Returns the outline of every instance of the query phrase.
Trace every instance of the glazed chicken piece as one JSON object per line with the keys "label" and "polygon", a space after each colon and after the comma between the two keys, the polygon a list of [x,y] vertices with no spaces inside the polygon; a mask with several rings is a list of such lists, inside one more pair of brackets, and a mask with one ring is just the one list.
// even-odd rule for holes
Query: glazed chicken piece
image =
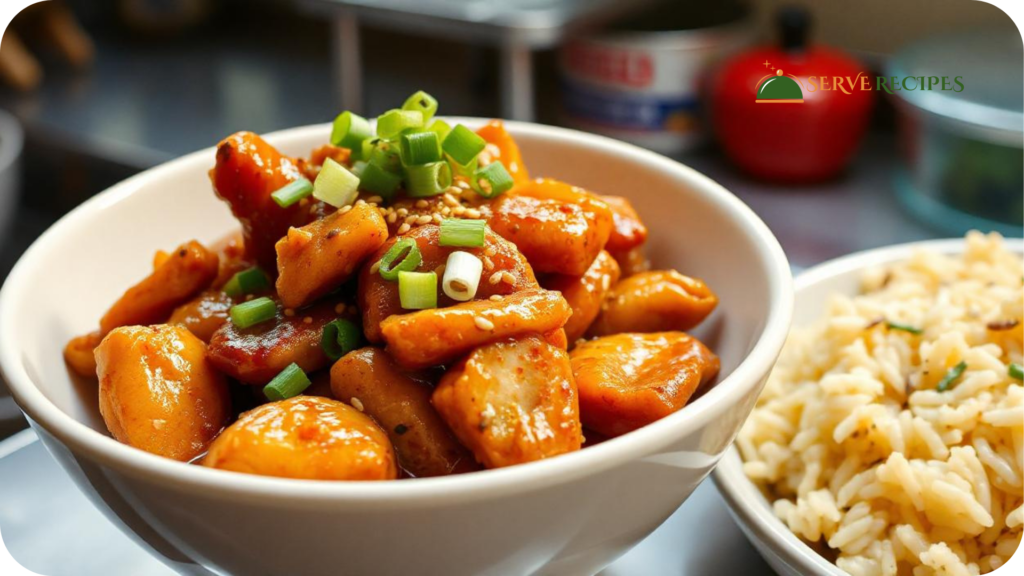
{"label": "glazed chicken piece", "polygon": [[548,344],[537,335],[494,342],[477,348],[443,376],[433,395],[433,404],[461,442],[472,451],[478,461],[488,468],[503,467],[542,459],[578,450],[582,443],[577,394],[566,352]]}
{"label": "glazed chicken piece", "polygon": [[99,381],[99,409],[108,429],[115,439],[125,444],[162,456],[181,461],[188,461],[204,452],[231,416],[228,388],[224,377],[207,362],[205,345],[182,326],[157,325],[153,326],[128,326],[115,329],[106,336],[95,351]]}
{"label": "glazed chicken piece", "polygon": [[219,143],[216,154],[216,166],[209,172],[216,195],[229,204],[233,214],[242,225],[247,255],[272,276],[276,275],[276,258],[275,243],[287,233],[290,226],[302,226],[313,219],[307,202],[298,202],[287,208],[279,207],[270,195],[289,183],[305,176],[303,168],[306,162],[284,156],[253,132],[237,132]]}
{"label": "glazed chicken piece", "polygon": [[384,219],[376,208],[366,203],[357,203],[349,209],[337,212],[300,228],[293,228],[276,244],[278,277],[276,283],[277,292],[284,306],[291,308],[297,308],[307,305],[347,281],[359,268],[360,264],[387,240],[388,230]]}
{"label": "glazed chicken piece", "polygon": [[228,235],[211,245],[211,250],[218,254],[220,261],[218,275],[211,287],[219,289],[225,284],[237,273],[255,266],[255,261],[250,259],[246,253],[243,236],[240,230]]}
{"label": "glazed chicken piece", "polygon": [[312,480],[391,480],[397,478],[398,471],[393,450],[386,434],[370,417],[339,401],[320,397],[300,395],[286,400],[265,404],[242,414],[240,418],[223,432],[212,445],[202,464],[211,468],[268,476]]}
{"label": "glazed chicken piece", "polygon": [[84,335],[73,338],[65,347],[63,355],[66,363],[75,374],[83,378],[97,378],[97,369],[94,351],[102,339],[98,330]]}
{"label": "glazed chicken piece", "polygon": [[100,332],[103,336],[118,327],[132,325],[147,325],[165,322],[176,307],[187,302],[212,284],[218,273],[219,257],[194,240],[190,241],[163,258],[149,276],[128,290],[100,320]]}
{"label": "glazed chicken piece", "polygon": [[612,230],[613,220],[611,209],[604,202],[582,189],[552,179],[542,179],[520,185],[498,198],[492,206],[493,214],[489,221],[493,231],[516,245],[525,256],[535,271],[580,276],[585,273],[607,242]]}
{"label": "glazed chicken piece", "polygon": [[698,340],[682,332],[663,332],[650,334],[619,334],[581,343],[570,354],[575,381],[578,386],[581,418],[584,426],[608,437],[621,435],[649,424],[682,408],[697,390],[713,379],[719,372],[719,359]]}
{"label": "glazed chicken piece", "polygon": [[407,314],[388,317],[381,325],[382,334],[392,357],[405,368],[416,369],[445,364],[454,360],[478,346],[510,337],[530,333],[547,334],[559,330],[572,314],[568,304],[559,293],[540,289],[516,292],[499,300],[476,300],[442,308],[429,309]]}
{"label": "glazed chicken piece", "polygon": [[651,267],[650,261],[646,256],[644,252],[644,246],[638,246],[626,251],[609,250],[609,252],[618,263],[621,271],[621,277],[626,278],[640,273],[649,271]]}
{"label": "glazed chicken piece", "polygon": [[613,227],[605,248],[610,252],[626,252],[644,244],[648,235],[648,229],[641,221],[638,214],[628,199],[620,196],[601,195],[597,197],[610,207],[613,217]]}
{"label": "glazed chicken piece", "polygon": [[673,270],[640,273],[624,279],[612,288],[600,314],[590,329],[590,336],[600,336],[628,332],[655,332],[673,330],[689,330],[701,322],[717,307],[718,299],[708,286],[699,280],[684,276]]}
{"label": "glazed chicken piece", "polygon": [[[440,281],[449,255],[454,251],[465,251],[478,257],[484,262],[484,271],[474,298],[482,300],[495,295],[505,296],[519,291],[535,289],[539,286],[530,265],[516,247],[492,232],[486,231],[484,247],[478,248],[454,247],[443,247],[439,245],[440,226],[428,224],[413,229],[402,237],[414,239],[422,256],[418,271],[439,271],[437,303],[439,307],[447,307],[458,303],[443,292]],[[372,268],[395,243],[396,239],[390,239],[365,262],[360,274],[358,285],[358,302],[363,314],[364,333],[369,343],[382,343],[381,324],[386,318],[408,312],[401,307],[397,282],[384,279]],[[493,267],[487,267],[488,260]]]}
{"label": "glazed chicken piece", "polygon": [[607,251],[602,251],[585,274],[578,277],[562,275],[552,275],[542,280],[546,288],[560,292],[572,309],[572,313],[564,328],[568,343],[574,343],[583,336],[599,313],[606,296],[619,279],[619,266]]}
{"label": "glazed chicken piece", "polygon": [[[492,160],[500,160],[503,164],[516,184],[524,184],[530,180],[526,167],[523,163],[518,145],[506,130],[501,120],[492,120],[476,132],[486,141],[494,146],[487,149],[492,156]],[[497,154],[492,154],[496,148]]]}
{"label": "glazed chicken piece", "polygon": [[[292,363],[296,363],[307,374],[328,366],[330,361],[323,351],[320,344],[324,326],[340,316],[335,312],[335,301],[325,301],[304,310],[296,311],[289,316],[279,305],[276,318],[245,329],[238,328],[231,322],[226,322],[212,336],[209,349],[210,362],[229,376],[245,384],[265,385],[275,376]],[[351,311],[345,313],[344,318],[357,321]]]}
{"label": "glazed chicken piece", "polygon": [[205,343],[209,343],[214,333],[228,321],[231,307],[237,303],[234,299],[221,290],[211,289],[202,293],[192,300],[176,308],[171,315],[167,323],[173,325],[181,325]]}
{"label": "glazed chicken piece", "polygon": [[428,374],[404,371],[381,349],[369,347],[348,353],[331,368],[331,389],[335,398],[354,405],[371,417],[386,431],[393,445],[402,469],[415,477],[440,476],[476,470],[478,467],[470,454],[455,439],[429,401],[434,387]]}

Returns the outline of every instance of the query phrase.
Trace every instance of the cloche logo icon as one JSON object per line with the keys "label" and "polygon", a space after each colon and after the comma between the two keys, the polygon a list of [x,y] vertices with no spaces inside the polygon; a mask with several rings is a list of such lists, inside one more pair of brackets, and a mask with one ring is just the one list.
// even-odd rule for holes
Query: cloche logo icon
{"label": "cloche logo icon", "polygon": [[764,77],[758,82],[756,96],[756,103],[803,103],[803,93],[800,84],[792,77],[784,76],[782,69],[777,69],[775,76],[768,75]]}

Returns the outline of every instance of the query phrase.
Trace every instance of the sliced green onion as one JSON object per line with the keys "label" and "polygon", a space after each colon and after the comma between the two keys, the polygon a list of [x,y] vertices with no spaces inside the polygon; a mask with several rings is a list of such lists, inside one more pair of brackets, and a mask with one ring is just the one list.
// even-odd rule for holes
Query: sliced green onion
{"label": "sliced green onion", "polygon": [[324,163],[314,183],[313,196],[318,199],[337,208],[352,203],[357,196],[360,179],[342,165],[328,158]]}
{"label": "sliced green onion", "polygon": [[398,273],[398,282],[400,301],[402,308],[412,310],[435,308],[437,304],[437,276],[435,272],[411,272],[403,271]]}
{"label": "sliced green onion", "polygon": [[443,275],[442,286],[443,292],[455,301],[469,301],[475,297],[483,269],[482,261],[476,256],[464,251],[454,251],[448,257]]}
{"label": "sliced green onion", "polygon": [[376,164],[371,163],[365,166],[360,177],[360,189],[377,194],[389,200],[403,180],[401,176],[388,171]]}
{"label": "sliced green onion", "polygon": [[257,293],[270,288],[270,281],[266,274],[258,267],[253,267],[236,273],[224,286],[222,291],[233,297],[239,297],[244,295]]}
{"label": "sliced green onion", "polygon": [[402,110],[411,110],[421,112],[424,122],[429,122],[436,112],[438,108],[438,101],[429,94],[423,91],[418,91],[407,99],[402,106]]}
{"label": "sliced green onion", "polygon": [[373,148],[369,155],[368,163],[376,165],[389,172],[400,174],[401,172],[402,164],[398,146],[384,140],[380,140],[375,143]]}
{"label": "sliced green onion", "polygon": [[426,128],[426,130],[436,133],[438,136],[439,141],[443,141],[451,130],[451,125],[440,119],[434,119]]}
{"label": "sliced green onion", "polygon": [[440,246],[470,247],[483,247],[485,239],[486,222],[482,220],[447,218],[441,221],[439,240]]}
{"label": "sliced green onion", "polygon": [[349,352],[356,349],[360,345],[362,338],[360,330],[353,322],[343,319],[336,319],[325,326],[322,333],[321,346],[326,356],[332,361],[336,361]]}
{"label": "sliced green onion", "polygon": [[311,385],[311,381],[303,371],[296,363],[292,363],[283,370],[266,385],[263,390],[265,396],[268,400],[275,401],[284,400],[299,395]]}
{"label": "sliced green onion", "polygon": [[495,161],[490,164],[477,170],[474,175],[473,182],[473,188],[482,196],[486,198],[493,198],[503,193],[512,188],[514,181],[501,161]]}
{"label": "sliced green onion", "polygon": [[346,110],[334,119],[330,140],[333,145],[350,149],[355,157],[362,158],[362,143],[373,136],[373,131],[369,123],[366,119]]}
{"label": "sliced green onion", "polygon": [[282,208],[286,208],[306,197],[313,193],[313,185],[307,178],[300,178],[284,186],[271,194],[271,198]]}
{"label": "sliced green onion", "polygon": [[1024,380],[1024,366],[1016,363],[1011,363],[1008,367],[1008,373],[1010,377],[1019,380]]}
{"label": "sliced green onion", "polygon": [[448,155],[445,155],[445,160],[449,163],[453,173],[456,176],[461,176],[466,178],[472,180],[478,168],[478,161],[475,157],[468,165],[461,165]]}
{"label": "sliced green onion", "polygon": [[426,131],[424,132],[413,132],[403,134],[401,138],[401,153],[402,161],[407,165],[420,165],[435,162],[441,160],[440,144],[437,133]]}
{"label": "sliced green onion", "polygon": [[392,138],[398,135],[405,130],[415,128],[421,128],[424,124],[424,118],[422,112],[415,110],[401,110],[393,109],[378,117],[377,122],[377,135],[384,138]]}
{"label": "sliced green onion", "polygon": [[417,166],[407,166],[406,171],[406,191],[410,197],[426,197],[441,194],[451,186],[452,180],[451,168],[447,162],[440,161]]}
{"label": "sliced green onion", "polygon": [[366,161],[359,160],[353,163],[352,167],[350,170],[355,176],[362,178],[363,172],[368,164]]}
{"label": "sliced green onion", "polygon": [[936,391],[943,392],[949,389],[952,385],[963,373],[967,367],[966,362],[962,361],[949,370],[942,380],[936,385]]}
{"label": "sliced green onion", "polygon": [[909,325],[892,322],[886,322],[887,328],[894,330],[904,331],[912,334],[919,335],[923,333],[923,330]]}
{"label": "sliced green onion", "polygon": [[450,156],[460,165],[465,166],[471,163],[486,146],[486,141],[481,137],[460,123],[452,129],[445,138],[442,144],[443,151]]}
{"label": "sliced green onion", "polygon": [[261,297],[233,306],[229,311],[229,315],[234,325],[239,328],[245,329],[260,323],[268,321],[276,317],[277,307],[273,300],[267,297]]}
{"label": "sliced green onion", "polygon": [[422,263],[422,255],[415,240],[410,238],[403,238],[396,241],[380,260],[378,266],[379,275],[386,280],[393,281],[397,280],[400,272],[413,271]]}

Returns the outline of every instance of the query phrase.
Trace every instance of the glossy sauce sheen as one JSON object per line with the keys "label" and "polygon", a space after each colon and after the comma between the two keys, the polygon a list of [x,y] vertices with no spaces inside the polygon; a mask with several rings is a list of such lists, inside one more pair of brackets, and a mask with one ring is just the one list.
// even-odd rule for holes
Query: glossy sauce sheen
{"label": "glossy sauce sheen", "polygon": [[124,327],[113,330],[96,349],[100,412],[111,434],[121,442],[151,453],[182,461],[189,461],[203,452],[230,418],[230,403],[226,379],[207,362],[205,345],[182,326],[157,325],[150,327]]}
{"label": "glossy sauce sheen", "polygon": [[600,312],[602,304],[611,288],[619,281],[620,271],[618,265],[608,252],[601,251],[584,276],[551,275],[543,280],[546,288],[560,292],[572,309],[572,314],[564,327],[568,342],[573,344],[584,335],[589,327]]}
{"label": "glossy sauce sheen", "polygon": [[335,363],[330,372],[331,387],[334,397],[347,403],[358,402],[364,412],[381,425],[393,443],[401,467],[413,477],[440,476],[479,469],[472,457],[454,438],[446,425],[429,402],[433,389],[431,374],[424,372],[411,372],[403,370],[382,350],[369,347],[351,352]]}
{"label": "glossy sauce sheen", "polygon": [[498,342],[476,348],[467,358],[447,371],[433,394],[433,404],[462,443],[472,451],[478,461],[488,468],[503,467],[546,458],[580,449],[582,442],[578,400],[569,360],[565,351],[550,345],[535,334]]}
{"label": "glossy sauce sheen", "polygon": [[229,310],[236,304],[235,300],[220,290],[207,290],[191,301],[176,308],[169,318],[168,323],[184,326],[193,334],[208,344],[214,333],[229,320]]}
{"label": "glossy sauce sheen", "polygon": [[298,396],[290,399],[266,404],[245,413],[222,433],[211,446],[201,464],[208,467],[269,476],[318,480],[389,480],[397,478],[398,472],[393,451],[387,436],[372,419],[342,402],[313,396]]}
{"label": "glossy sauce sheen", "polygon": [[701,281],[670,270],[643,272],[626,278],[613,287],[607,298],[601,313],[590,329],[590,335],[595,336],[632,332],[655,332],[673,330],[688,330],[699,324],[714,310],[718,303],[717,296]]}
{"label": "glossy sauce sheen", "polygon": [[[499,301],[477,300],[443,308],[430,309],[388,318],[381,327],[388,351],[398,363],[407,368],[415,369],[449,363],[478,346],[513,336],[530,333],[546,334],[560,329],[570,317],[571,310],[563,297],[557,292],[538,289],[511,294]],[[491,327],[484,329],[479,324],[479,318],[490,323]]]}
{"label": "glossy sauce sheen", "polygon": [[[417,271],[433,271],[446,264],[449,255],[456,250],[468,252],[481,259],[488,258],[493,265],[491,269],[485,267],[475,296],[475,300],[484,300],[493,295],[506,295],[525,290],[536,289],[538,285],[532,269],[524,257],[506,240],[488,231],[485,237],[485,245],[480,248],[456,247],[443,247],[439,245],[440,227],[430,224],[417,227],[402,237],[415,239],[423,259]],[[358,299],[363,315],[364,332],[369,342],[378,343],[383,341],[381,322],[393,315],[400,315],[410,312],[401,307],[397,282],[383,279],[379,273],[370,271],[374,263],[378,262],[397,240],[390,239],[365,261],[359,277]],[[438,307],[446,307],[459,303],[445,295],[441,286],[442,272],[438,276]],[[488,279],[498,272],[509,272],[512,282],[501,281],[492,284]]]}
{"label": "glossy sauce sheen", "polygon": [[541,179],[518,186],[498,199],[493,206],[493,215],[488,222],[495,232],[516,245],[537,272],[559,273],[578,276],[584,274],[608,240],[613,226],[612,212],[608,205],[584,190],[555,180]]}
{"label": "glossy sauce sheen", "polygon": [[699,341],[681,331],[647,334],[617,334],[582,343],[570,353],[573,371],[579,391],[581,412],[584,426],[610,437],[632,431],[666,416],[682,408],[699,388],[712,380],[719,372],[719,359]]}

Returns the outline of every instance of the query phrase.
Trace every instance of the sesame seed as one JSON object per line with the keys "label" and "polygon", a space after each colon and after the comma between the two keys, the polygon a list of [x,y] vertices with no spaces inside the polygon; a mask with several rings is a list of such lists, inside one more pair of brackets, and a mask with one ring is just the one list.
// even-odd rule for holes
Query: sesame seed
{"label": "sesame seed", "polygon": [[166,420],[162,419],[154,419],[152,422],[153,427],[157,430],[161,430],[164,426],[166,424]]}
{"label": "sesame seed", "polygon": [[480,211],[476,209],[470,208],[471,209],[466,209],[465,214],[466,217],[472,219],[477,219],[481,217]]}
{"label": "sesame seed", "polygon": [[410,215],[404,218],[404,223],[409,224],[415,223],[418,218],[418,215],[413,214],[415,215]]}
{"label": "sesame seed", "polygon": [[442,218],[440,214],[436,213],[435,212],[432,216],[433,221],[437,224],[440,225],[442,222]]}
{"label": "sesame seed", "polygon": [[493,256],[496,254],[496,250],[494,247],[489,245],[484,250],[484,254],[487,256]]}
{"label": "sesame seed", "polygon": [[371,265],[370,270],[370,274],[374,274],[378,272],[380,267],[380,261],[378,261]]}
{"label": "sesame seed", "polygon": [[493,162],[493,158],[491,154],[490,154],[485,150],[480,153],[477,158],[479,166],[483,167],[488,165]]}
{"label": "sesame seed", "polygon": [[511,285],[515,283],[515,277],[509,272],[506,271],[502,273],[501,281]]}
{"label": "sesame seed", "polygon": [[403,234],[407,232],[411,229],[411,227],[408,223],[404,223],[398,228],[397,233],[399,235]]}
{"label": "sesame seed", "polygon": [[486,143],[484,150],[493,156],[500,157],[501,153],[500,148],[493,143]]}
{"label": "sesame seed", "polygon": [[444,206],[441,211],[442,216],[449,216],[451,213],[451,208],[447,206]]}
{"label": "sesame seed", "polygon": [[420,209],[427,208],[429,204],[426,200],[422,199],[420,199],[415,203],[415,207]]}
{"label": "sesame seed", "polygon": [[416,220],[416,224],[418,225],[422,225],[430,223],[432,221],[432,217],[429,215],[422,215]]}
{"label": "sesame seed", "polygon": [[494,326],[493,322],[485,318],[481,317],[475,317],[474,320],[476,327],[482,330],[493,330]]}
{"label": "sesame seed", "polygon": [[287,317],[292,317],[296,314],[295,313],[294,309],[289,308],[285,308],[284,311],[284,315]]}
{"label": "sesame seed", "polygon": [[303,323],[307,324],[311,324],[313,320],[312,317],[308,316],[307,316],[303,318]]}
{"label": "sesame seed", "polygon": [[485,256],[483,259],[483,265],[486,270],[490,270],[494,268],[494,266],[493,262],[489,257]]}
{"label": "sesame seed", "polygon": [[457,199],[450,193],[446,192],[442,198],[444,202],[450,206],[457,206],[459,203]]}
{"label": "sesame seed", "polygon": [[446,193],[455,196],[460,196],[463,191],[462,189],[455,185],[451,185],[446,191]]}
{"label": "sesame seed", "polygon": [[399,208],[396,212],[396,213],[399,217],[403,218],[408,215],[408,209],[404,208]]}
{"label": "sesame seed", "polygon": [[463,180],[458,180],[455,185],[460,188],[464,190],[470,190],[471,188],[470,184],[467,181]]}
{"label": "sesame seed", "polygon": [[344,303],[340,303],[336,305],[335,309],[335,313],[340,315],[344,313],[346,306]]}
{"label": "sesame seed", "polygon": [[310,214],[314,214],[316,213],[318,209],[318,205],[314,204],[310,206],[309,212]]}
{"label": "sesame seed", "polygon": [[395,223],[397,219],[397,214],[393,212],[392,212],[387,215],[387,219],[388,223]]}
{"label": "sesame seed", "polygon": [[498,284],[502,279],[503,272],[499,271],[490,276],[488,282],[493,285]]}
{"label": "sesame seed", "polygon": [[489,297],[489,300],[497,302],[503,300],[503,296],[499,294],[494,294]]}
{"label": "sesame seed", "polygon": [[383,198],[382,197],[378,195],[374,195],[367,199],[367,202],[377,204],[379,204],[383,202]]}
{"label": "sesame seed", "polygon": [[356,397],[352,397],[350,401],[351,405],[356,409],[363,413],[364,410],[364,406],[360,399]]}
{"label": "sesame seed", "polygon": [[352,205],[347,205],[342,207],[339,211],[342,215],[352,210]]}
{"label": "sesame seed", "polygon": [[361,206],[366,204],[365,200],[361,199],[358,199],[355,204],[358,206]]}
{"label": "sesame seed", "polygon": [[455,208],[454,207],[453,214],[456,216],[461,216],[465,213],[467,209],[463,206],[459,206]]}

